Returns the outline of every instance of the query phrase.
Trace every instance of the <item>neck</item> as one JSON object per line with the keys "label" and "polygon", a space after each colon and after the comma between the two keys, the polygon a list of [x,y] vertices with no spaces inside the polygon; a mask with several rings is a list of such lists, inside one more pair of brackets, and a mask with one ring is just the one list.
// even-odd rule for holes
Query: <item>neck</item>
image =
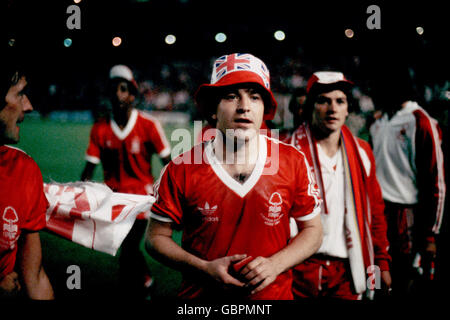
{"label": "neck", "polygon": [[256,163],[258,157],[259,151],[259,135],[256,135],[246,141],[239,140],[234,137],[228,137],[223,133],[217,135],[213,145],[216,156],[219,161],[224,164],[237,165],[251,165]]}
{"label": "neck", "polygon": [[412,101],[407,100],[407,101],[402,102],[404,103],[397,104],[393,107],[385,111],[385,112],[388,116],[389,119],[393,117],[398,111],[403,109]]}
{"label": "neck", "polygon": [[125,127],[128,122],[132,112],[133,108],[129,107],[131,108],[123,109],[117,109],[113,110],[113,117],[118,126],[122,128]]}
{"label": "neck", "polygon": [[321,134],[316,134],[315,130],[313,128],[313,133],[316,140],[320,145],[322,149],[327,155],[327,156],[331,157],[333,156],[338,152],[340,144],[340,129],[339,131],[335,131],[327,135],[323,133]]}
{"label": "neck", "polygon": [[403,102],[400,106],[400,109],[402,109],[406,107],[407,105],[411,103],[412,102],[408,100],[408,101]]}

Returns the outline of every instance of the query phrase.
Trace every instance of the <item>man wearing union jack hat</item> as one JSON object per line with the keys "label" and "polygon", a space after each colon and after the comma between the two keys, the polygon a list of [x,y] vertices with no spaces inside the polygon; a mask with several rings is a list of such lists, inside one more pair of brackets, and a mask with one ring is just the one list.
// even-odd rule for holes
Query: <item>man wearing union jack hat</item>
{"label": "man wearing union jack hat", "polygon": [[[262,121],[273,117],[277,105],[270,89],[269,72],[264,62],[252,55],[236,53],[222,56],[214,62],[211,83],[201,85],[195,96],[198,106],[209,122],[216,130],[215,138],[197,145],[187,152],[174,159],[163,169],[160,179],[155,185],[156,201],[153,205],[146,238],[146,247],[153,256],[183,272],[183,282],[178,295],[182,298],[198,298],[217,299],[229,297],[243,299],[292,299],[292,279],[291,268],[304,260],[316,251],[321,241],[321,227],[319,215],[320,201],[316,185],[305,157],[293,147],[259,133]],[[183,236],[181,247],[171,239],[173,228],[182,228]],[[295,238],[290,239],[289,218],[294,218],[300,231]],[[190,161],[200,154],[202,161]]]}
{"label": "man wearing union jack hat", "polygon": [[307,84],[307,95],[304,107],[305,122],[299,126],[290,138],[290,143],[303,152],[308,160],[313,166],[313,173],[318,183],[322,200],[321,215],[323,229],[323,241],[317,253],[294,269],[293,293],[296,298],[318,298],[323,297],[353,300],[361,298],[366,289],[373,290],[368,292],[372,297],[375,289],[381,288],[383,283],[388,291],[391,281],[389,270],[390,257],[387,251],[389,245],[386,234],[387,227],[384,217],[384,203],[376,176],[374,156],[368,143],[355,137],[344,124],[348,114],[349,105],[348,100],[353,83],[346,79],[342,73],[324,71],[313,73]]}

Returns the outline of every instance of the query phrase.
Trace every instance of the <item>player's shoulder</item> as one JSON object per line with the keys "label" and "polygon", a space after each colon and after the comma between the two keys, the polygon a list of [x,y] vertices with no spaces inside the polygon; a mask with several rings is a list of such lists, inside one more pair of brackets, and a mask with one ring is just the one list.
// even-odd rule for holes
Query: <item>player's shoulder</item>
{"label": "player's shoulder", "polygon": [[415,118],[416,122],[419,127],[427,127],[436,126],[437,124],[437,120],[430,116],[427,111],[423,108],[419,106],[412,112]]}
{"label": "player's shoulder", "polygon": [[206,146],[208,142],[203,142],[180,154],[172,159],[164,168],[161,172],[161,177],[164,173],[169,175],[170,179],[180,180],[185,180],[197,175],[204,173],[206,168],[209,163],[204,153]]}
{"label": "player's shoulder", "polygon": [[138,119],[143,122],[147,122],[152,124],[156,124],[160,122],[159,121],[155,116],[151,114],[147,111],[141,110],[136,109],[137,115],[138,115]]}
{"label": "player's shoulder", "polygon": [[191,148],[175,157],[171,160],[170,164],[174,166],[189,166],[202,164],[207,163],[207,158],[204,153],[206,148],[211,141],[204,141],[206,142],[199,143],[195,145]]}
{"label": "player's shoulder", "polygon": [[1,152],[3,156],[6,154],[14,158],[21,158],[26,159],[31,158],[25,151],[19,148],[12,146],[8,145],[4,145],[0,147]]}
{"label": "player's shoulder", "polygon": [[288,141],[283,141],[271,137],[265,136],[267,143],[269,149],[273,149],[272,146],[273,146],[277,147],[274,149],[278,148],[280,156],[288,158],[301,156],[302,157],[305,155],[293,145],[287,142]]}
{"label": "player's shoulder", "polygon": [[7,145],[5,145],[0,147],[0,152],[2,160],[3,161],[11,163],[14,163],[14,166],[20,166],[22,170],[23,168],[28,167],[38,168],[38,167],[34,159],[24,151],[22,149],[15,147]]}
{"label": "player's shoulder", "polygon": [[103,117],[96,119],[95,122],[94,121],[92,128],[93,131],[105,129],[103,128],[109,128],[111,123],[111,118],[109,117]]}

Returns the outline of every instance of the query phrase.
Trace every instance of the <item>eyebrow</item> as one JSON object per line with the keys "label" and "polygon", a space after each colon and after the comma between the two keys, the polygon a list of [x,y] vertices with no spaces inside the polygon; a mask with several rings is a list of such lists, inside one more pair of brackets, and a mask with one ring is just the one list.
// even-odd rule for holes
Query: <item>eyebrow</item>
{"label": "eyebrow", "polygon": [[[316,99],[318,98],[322,98],[331,99],[333,98],[327,96],[323,93],[321,94],[319,94]],[[343,96],[339,96],[335,98],[336,100],[341,99],[347,99],[347,96],[344,94]]]}

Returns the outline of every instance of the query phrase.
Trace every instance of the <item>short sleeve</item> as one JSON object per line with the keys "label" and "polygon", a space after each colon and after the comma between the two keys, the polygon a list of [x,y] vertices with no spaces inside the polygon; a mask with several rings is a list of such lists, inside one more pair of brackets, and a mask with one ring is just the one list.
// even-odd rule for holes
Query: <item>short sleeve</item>
{"label": "short sleeve", "polygon": [[99,137],[98,130],[99,128],[97,124],[93,124],[95,125],[91,129],[89,142],[85,157],[85,160],[92,163],[97,164],[101,163],[100,162],[100,156]]}
{"label": "short sleeve", "polygon": [[182,209],[183,197],[179,184],[184,183],[180,179],[181,175],[178,175],[178,177],[175,169],[179,169],[175,163],[171,162],[164,167],[158,180],[154,186],[154,191],[156,200],[151,209],[151,218],[164,222],[174,222],[179,225],[182,223],[183,211]]}
{"label": "short sleeve", "polygon": [[168,142],[163,129],[158,120],[154,119],[150,122],[152,123],[151,130],[151,136],[153,145],[157,154],[162,158],[164,158],[170,155],[171,150],[169,142]]}
{"label": "short sleeve", "polygon": [[43,190],[43,181],[41,173],[36,163],[35,164],[33,160],[33,165],[30,171],[29,169],[30,176],[29,180],[30,182],[27,186],[29,198],[27,198],[27,206],[29,209],[22,225],[21,228],[30,231],[37,231],[43,229],[46,225],[46,213],[48,206],[48,202],[46,198],[45,194]]}
{"label": "short sleeve", "polygon": [[301,157],[298,157],[296,175],[296,184],[294,202],[291,211],[291,216],[298,221],[306,221],[312,219],[320,213],[321,209],[321,203],[320,194],[317,183],[311,168],[306,158],[302,152],[299,152]]}

